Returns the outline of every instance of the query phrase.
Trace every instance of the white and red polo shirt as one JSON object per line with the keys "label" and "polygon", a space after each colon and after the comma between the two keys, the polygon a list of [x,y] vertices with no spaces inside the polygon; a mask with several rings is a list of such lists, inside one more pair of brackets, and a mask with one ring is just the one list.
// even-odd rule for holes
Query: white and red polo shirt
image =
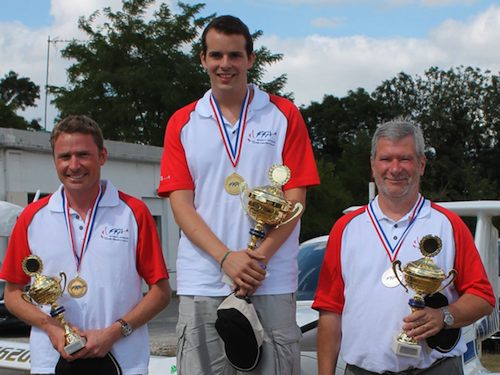
{"label": "white and red polo shirt", "polygon": [[[154,221],[146,205],[140,200],[118,191],[109,181],[101,181],[106,190],[98,204],[86,251],[81,259],[79,274],[88,284],[88,291],[83,297],[76,299],[64,292],[57,303],[65,308],[65,320],[82,330],[106,328],[127,313],[142,299],[142,278],[150,285],[169,277]],[[29,205],[20,216],[14,228],[0,275],[2,279],[18,284],[26,284],[31,280],[22,270],[22,261],[27,255],[36,254],[43,260],[43,275],[59,277],[60,272],[65,272],[68,281],[75,277],[77,268],[66,220],[61,186],[55,193]],[[147,373],[150,353],[147,327],[144,325],[114,344],[112,351],[125,374]],[[31,370],[35,373],[53,373],[59,356],[44,331],[32,326],[30,338],[31,354]],[[77,249],[81,249],[81,245],[88,222],[83,222],[76,212],[70,210],[70,219]],[[48,306],[43,309],[49,313]]]}
{"label": "white and red polo shirt", "polygon": [[[166,130],[164,150],[161,165],[161,179],[158,190],[159,195],[168,196],[170,192],[184,189],[193,190],[195,209],[219,239],[233,250],[245,249],[250,238],[249,231],[255,224],[244,212],[239,196],[228,194],[224,188],[224,179],[234,172],[242,176],[250,188],[269,185],[268,170],[275,164],[284,164],[291,169],[291,179],[282,189],[311,186],[320,183],[306,126],[298,109],[287,99],[267,94],[254,85],[248,85],[254,94],[248,108],[245,125],[241,134],[237,135],[237,127],[231,127],[224,124],[224,128],[219,127],[215,112],[210,102],[211,89],[199,100],[177,111],[170,119]],[[218,263],[181,233],[177,262],[177,285],[179,294],[188,295],[225,296],[231,291],[221,280],[221,271]],[[269,275],[256,294],[278,294],[295,292],[297,285],[297,261],[299,224],[269,262],[268,267]],[[222,136],[226,130],[234,145],[241,141],[238,161],[235,168],[229,157]]]}
{"label": "white and red polo shirt", "polygon": [[[427,235],[439,236],[443,242],[441,252],[431,259],[448,275],[451,269],[457,270],[457,276],[452,285],[441,291],[451,304],[461,295],[467,293],[479,296],[495,307],[495,297],[471,234],[467,227],[456,214],[428,201],[421,202],[422,208],[418,211],[417,204],[406,216],[395,222],[382,213],[375,198],[371,205],[371,211],[366,206],[344,216],[338,220],[331,231],[314,302],[312,308],[319,310],[325,310],[341,314],[342,339],[340,353],[345,362],[373,372],[393,371],[398,372],[410,367],[427,368],[444,354],[428,348],[425,343],[420,357],[416,359],[396,355],[392,349],[393,340],[402,330],[403,318],[411,313],[408,302],[415,292],[406,293],[402,286],[386,287],[382,281],[383,272],[391,268],[392,260],[397,259],[404,265],[423,257],[419,248],[420,239]],[[457,356],[463,354],[467,348],[462,338],[457,346],[445,356]],[[388,252],[381,242],[381,229],[388,243],[387,247],[397,251],[397,243],[404,237],[398,252]],[[381,227],[375,228],[373,216],[377,217]],[[412,225],[408,228],[413,215],[417,215]]]}

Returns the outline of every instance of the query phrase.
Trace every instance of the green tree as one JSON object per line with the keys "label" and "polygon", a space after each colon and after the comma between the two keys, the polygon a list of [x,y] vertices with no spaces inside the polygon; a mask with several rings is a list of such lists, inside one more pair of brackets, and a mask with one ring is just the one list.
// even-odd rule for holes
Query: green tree
{"label": "green tree", "polygon": [[437,200],[463,200],[492,198],[498,198],[499,177],[498,168],[491,162],[498,156],[499,112],[500,94],[498,83],[499,77],[472,67],[460,67],[443,70],[433,67],[422,76],[411,77],[403,73],[392,79],[384,82],[375,91],[373,96],[393,112],[413,118],[422,124],[428,147],[432,150],[422,185],[425,193],[431,198]]}
{"label": "green tree", "polygon": [[305,211],[301,236],[305,239],[329,232],[334,221],[342,215],[345,208],[367,202],[368,196],[368,186],[371,176],[369,160],[370,152],[370,139],[377,124],[391,117],[385,106],[375,100],[362,88],[355,91],[350,91],[346,97],[338,98],[332,95],[325,95],[321,103],[313,102],[310,106],[300,109],[308,125],[321,179],[321,185],[310,190],[307,197],[307,210]]}
{"label": "green tree", "polygon": [[[164,2],[147,21],[146,13],[155,0],[124,0],[122,10],[113,13],[110,8],[103,9],[103,15],[106,20],[102,25],[96,21],[101,13],[97,11],[89,17],[80,19],[78,27],[88,35],[88,41],[72,41],[62,52],[63,57],[76,61],[68,70],[69,87],[53,88],[56,97],[54,101],[61,113],[61,117],[74,113],[88,114],[100,124],[106,138],[136,143],[162,145],[164,131],[167,120],[177,109],[199,98],[209,87],[209,80],[201,66],[199,58],[199,36],[203,28],[214,15],[203,17],[198,16],[205,4],[190,5],[179,2],[180,13],[174,14]],[[261,82],[265,66],[281,59],[280,55],[270,53],[265,47],[257,51],[257,60],[251,75],[252,81],[279,92],[282,88],[286,79],[282,75],[267,83]],[[253,34],[256,38],[262,35],[259,31]]]}
{"label": "green tree", "polygon": [[28,107],[35,105],[35,101],[39,98],[39,90],[41,89],[28,78],[24,77],[20,77],[17,73],[10,71],[0,81],[0,127],[6,127],[22,129],[37,129],[38,123],[35,119],[29,123],[22,117],[15,113],[19,110],[24,110]]}
{"label": "green tree", "polygon": [[369,163],[370,139],[378,123],[397,117],[406,117],[417,121],[422,124],[426,138],[428,162],[421,189],[427,197],[437,201],[448,200],[495,199],[500,197],[500,170],[497,166],[500,159],[500,76],[471,67],[458,67],[447,70],[431,68],[422,76],[411,76],[403,72],[391,79],[385,81],[370,94],[362,89],[349,92],[346,97],[325,96],[322,103],[313,103],[301,111],[309,125],[311,137],[317,158],[322,182],[321,186],[313,188],[308,196],[308,208],[304,217],[303,239],[315,235],[328,233],[332,223],[342,215],[342,210],[352,205],[364,204],[367,200],[367,185],[371,177]]}

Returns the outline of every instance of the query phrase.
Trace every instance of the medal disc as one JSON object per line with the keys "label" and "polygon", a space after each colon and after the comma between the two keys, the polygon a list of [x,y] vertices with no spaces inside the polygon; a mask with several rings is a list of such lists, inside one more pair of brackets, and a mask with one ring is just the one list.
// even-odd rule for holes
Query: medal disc
{"label": "medal disc", "polygon": [[233,173],[227,177],[224,182],[224,187],[227,193],[231,194],[232,195],[238,195],[242,192],[241,191],[244,181],[243,177],[236,173]]}
{"label": "medal disc", "polygon": [[85,295],[87,291],[88,287],[86,281],[79,276],[77,276],[77,277],[71,280],[68,285],[67,289],[69,294],[74,298],[79,298]]}
{"label": "medal disc", "polygon": [[399,280],[402,280],[403,275],[401,271],[397,270],[396,270],[398,278],[396,276],[392,268],[393,267],[391,267],[384,272],[381,279],[383,285],[389,288],[393,288],[399,286],[400,284]]}
{"label": "medal disc", "polygon": [[269,173],[269,178],[272,182],[274,184],[280,186],[282,186],[288,182],[290,178],[290,170],[287,166],[283,165],[274,165],[270,168]]}

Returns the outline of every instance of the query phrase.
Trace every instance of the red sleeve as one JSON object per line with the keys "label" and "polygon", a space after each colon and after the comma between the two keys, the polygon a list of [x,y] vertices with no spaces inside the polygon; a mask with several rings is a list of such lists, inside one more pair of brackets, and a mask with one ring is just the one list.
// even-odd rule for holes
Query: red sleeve
{"label": "red sleeve", "polygon": [[472,294],[484,299],[494,307],[496,304],[496,299],[478,251],[476,247],[471,233],[465,224],[458,215],[440,206],[433,203],[432,207],[447,216],[451,223],[453,230],[456,249],[454,267],[457,271],[457,275],[454,281],[454,285],[459,295],[468,294]]}
{"label": "red sleeve", "polygon": [[136,254],[136,265],[138,272],[148,285],[152,285],[163,279],[168,279],[169,276],[163,254],[161,245],[154,220],[150,212],[145,203],[120,191],[120,197],[131,209],[134,214],[138,227],[138,234]]}
{"label": "red sleeve", "polygon": [[343,233],[348,223],[356,216],[365,211],[365,206],[345,215],[338,220],[333,227],[330,233],[324,258],[320,273],[319,281],[312,308],[318,310],[325,310],[340,314],[342,313],[345,301],[344,296],[344,282],[342,276],[341,251],[342,251],[342,239]]}
{"label": "red sleeve", "polygon": [[282,188],[285,190],[298,187],[305,187],[318,185],[320,181],[309,136],[306,125],[300,112],[294,104],[287,99],[278,96],[270,95],[270,101],[277,106],[287,119],[288,123],[284,147],[282,156],[284,165],[288,166],[291,171],[291,180]]}
{"label": "red sleeve", "polygon": [[184,148],[181,142],[181,134],[182,128],[188,123],[191,113],[195,110],[196,101],[176,112],[170,119],[167,125],[165,135],[163,152],[160,167],[160,181],[158,189],[158,195],[167,197],[171,191],[179,190],[194,190],[194,184],[188,167]]}
{"label": "red sleeve", "polygon": [[11,234],[7,250],[6,255],[3,261],[2,268],[0,272],[0,279],[16,284],[24,285],[30,283],[30,277],[24,273],[22,266],[22,262],[27,256],[31,255],[31,252],[28,237],[28,227],[36,213],[48,203],[50,196],[47,196],[27,206],[20,215],[15,225]]}

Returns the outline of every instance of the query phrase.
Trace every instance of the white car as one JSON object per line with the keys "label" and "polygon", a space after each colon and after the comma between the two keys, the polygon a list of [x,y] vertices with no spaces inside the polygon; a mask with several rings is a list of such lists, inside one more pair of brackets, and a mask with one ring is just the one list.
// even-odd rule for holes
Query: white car
{"label": "white car", "polygon": [[[319,278],[319,274],[326,247],[328,236],[320,236],[301,243],[298,260],[299,274],[297,297],[297,322],[302,331],[303,335],[301,342],[301,375],[317,375],[317,361],[316,338],[318,318],[318,312],[311,308],[312,302]],[[492,217],[500,215],[500,201],[467,201],[438,203],[462,216],[476,217],[475,242],[478,249],[497,297],[499,296],[499,268],[498,232],[492,222]],[[482,366],[480,359],[482,341],[489,338],[499,330],[499,320],[498,308],[491,315],[482,319],[475,323],[462,329],[462,334],[467,343],[467,352],[463,355],[464,371],[465,375],[493,374]],[[340,375],[344,373],[345,364],[339,357],[336,374]],[[353,207],[346,210],[347,213],[357,207]]]}

